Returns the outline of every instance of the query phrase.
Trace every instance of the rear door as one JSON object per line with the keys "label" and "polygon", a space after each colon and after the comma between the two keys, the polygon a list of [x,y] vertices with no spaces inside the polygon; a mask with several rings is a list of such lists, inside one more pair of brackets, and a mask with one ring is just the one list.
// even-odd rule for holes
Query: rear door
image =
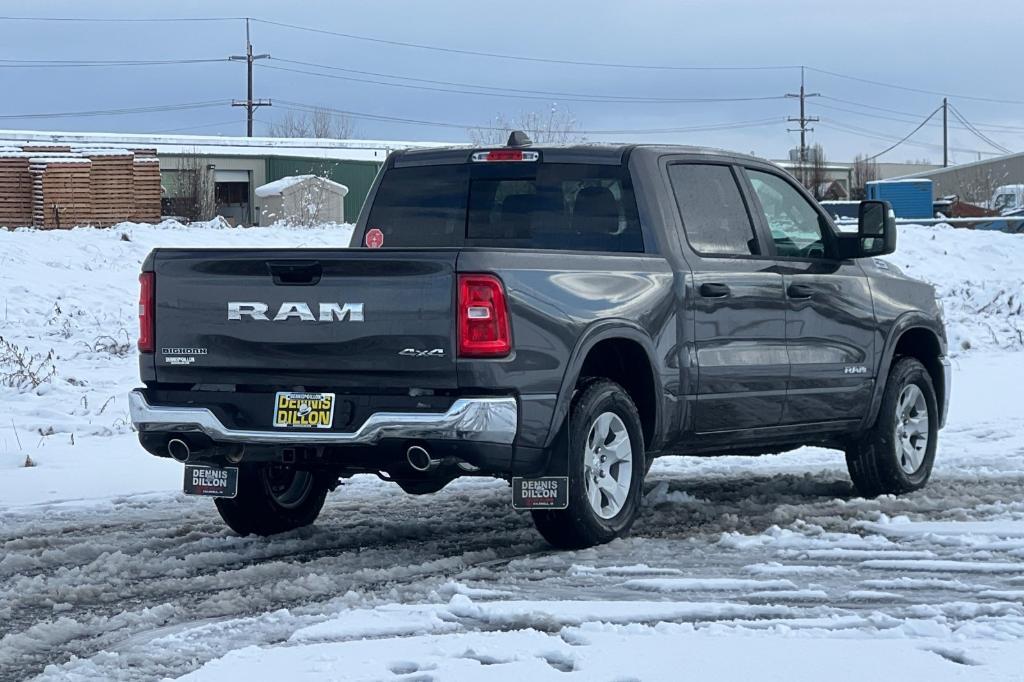
{"label": "rear door", "polygon": [[781,419],[789,371],[785,334],[785,304],[782,275],[775,271],[773,262],[759,258],[765,248],[756,232],[734,168],[726,163],[679,162],[668,165],[668,174],[679,211],[682,228],[681,238],[693,274],[685,301],[693,317],[698,373],[694,429],[698,432],[730,431],[777,425]]}
{"label": "rear door", "polygon": [[869,405],[874,383],[872,365],[875,323],[871,293],[864,271],[855,260],[841,260],[833,257],[832,229],[826,216],[792,180],[770,168],[745,168],[744,173],[750,184],[756,216],[771,234],[769,249],[782,276],[786,297],[786,334],[791,370],[782,424],[792,424],[861,419]]}
{"label": "rear door", "polygon": [[412,250],[245,250],[181,250],[158,250],[156,260],[156,376],[159,383],[186,383],[320,387],[409,387],[440,388],[457,386],[454,356],[454,273],[458,249]]}

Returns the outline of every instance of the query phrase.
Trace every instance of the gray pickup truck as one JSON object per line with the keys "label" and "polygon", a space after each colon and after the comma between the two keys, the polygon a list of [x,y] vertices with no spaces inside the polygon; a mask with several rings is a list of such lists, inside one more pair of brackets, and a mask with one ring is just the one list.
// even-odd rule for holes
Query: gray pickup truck
{"label": "gray pickup truck", "polygon": [[951,388],[944,325],[933,288],[875,257],[894,251],[897,231],[885,202],[862,202],[857,233],[842,233],[802,187],[778,167],[761,159],[701,148],[651,145],[536,146],[516,132],[504,148],[407,150],[389,156],[361,212],[351,248],[285,249],[155,249],[146,260],[141,278],[140,388],[130,394],[132,418],[144,449],[185,463],[185,491],[214,497],[223,520],[238,533],[274,534],[313,523],[338,479],[371,472],[413,494],[433,493],[461,475],[509,479],[514,507],[529,510],[541,535],[557,547],[582,547],[608,541],[627,531],[637,516],[649,462],[658,455],[760,454],[813,445],[844,450],[855,489],[864,496],[920,489],[929,478]]}

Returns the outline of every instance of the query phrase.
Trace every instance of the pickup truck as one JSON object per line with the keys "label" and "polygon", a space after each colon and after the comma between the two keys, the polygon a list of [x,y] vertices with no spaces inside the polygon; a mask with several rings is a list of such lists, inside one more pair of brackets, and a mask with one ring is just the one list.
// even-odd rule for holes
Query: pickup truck
{"label": "pickup truck", "polygon": [[499,477],[511,482],[513,507],[529,510],[539,532],[555,547],[572,548],[604,543],[628,531],[638,515],[650,460],[660,455],[754,455],[813,445],[844,450],[855,490],[865,496],[913,492],[929,480],[951,389],[944,324],[933,287],[905,276],[879,257],[896,249],[894,214],[885,202],[862,202],[857,233],[842,233],[803,187],[779,167],[758,158],[702,148],[655,145],[534,145],[518,131],[505,147],[429,149],[392,153],[377,176],[357,223],[351,247],[304,249],[155,249],[145,261],[140,281],[140,388],[130,394],[131,415],[144,449],[186,463],[185,492],[212,496],[225,523],[238,533],[268,535],[312,524],[340,479],[371,472],[413,494],[434,493],[459,476]]}

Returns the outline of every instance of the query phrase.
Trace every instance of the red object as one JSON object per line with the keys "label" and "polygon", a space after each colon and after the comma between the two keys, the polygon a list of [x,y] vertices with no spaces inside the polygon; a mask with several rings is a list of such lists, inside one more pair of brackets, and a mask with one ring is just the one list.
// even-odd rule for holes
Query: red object
{"label": "red object", "polygon": [[460,274],[458,280],[458,356],[473,358],[490,358],[507,356],[511,351],[511,338],[509,318],[504,287],[496,276],[488,274]]}
{"label": "red object", "polygon": [[487,153],[487,161],[523,161],[523,150],[494,150]]}
{"label": "red object", "polygon": [[370,248],[382,248],[384,241],[384,236],[382,231],[377,228],[372,228],[367,231],[364,239],[366,246]]}
{"label": "red object", "polygon": [[143,272],[139,278],[140,285],[139,308],[139,329],[138,348],[141,353],[152,353],[155,349],[155,272]]}

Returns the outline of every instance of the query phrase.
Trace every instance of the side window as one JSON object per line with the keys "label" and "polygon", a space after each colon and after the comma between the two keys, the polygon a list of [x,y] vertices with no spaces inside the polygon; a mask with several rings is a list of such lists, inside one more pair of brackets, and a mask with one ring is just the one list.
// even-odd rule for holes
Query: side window
{"label": "side window", "polygon": [[826,253],[820,214],[794,186],[780,176],[750,169],[745,169],[764,214],[779,256],[789,257],[822,258]]}
{"label": "side window", "polygon": [[692,248],[702,255],[739,256],[758,254],[760,250],[749,214],[733,172],[729,166],[705,164],[673,164],[668,167],[669,177],[680,213],[686,238]]}

